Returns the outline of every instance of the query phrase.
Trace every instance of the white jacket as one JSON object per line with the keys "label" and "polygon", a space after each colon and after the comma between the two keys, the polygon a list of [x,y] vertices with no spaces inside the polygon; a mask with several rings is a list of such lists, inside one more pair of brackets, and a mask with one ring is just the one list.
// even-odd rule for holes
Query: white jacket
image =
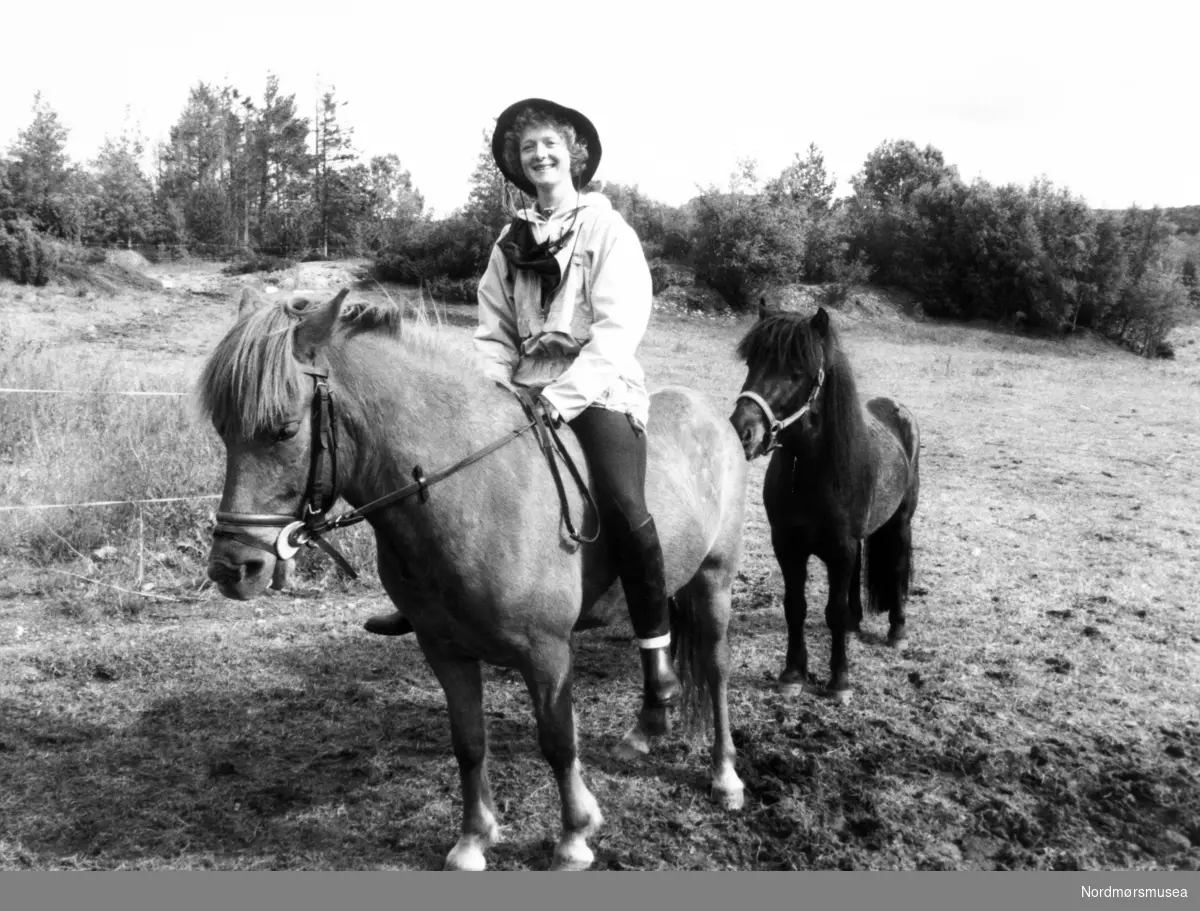
{"label": "white jacket", "polygon": [[[643,370],[634,356],[650,321],[652,294],[650,273],[637,235],[602,194],[592,193],[579,195],[575,234],[556,256],[564,277],[543,311],[541,279],[531,270],[518,270],[509,264],[500,248],[510,226],[501,231],[478,289],[479,324],[473,338],[487,377],[537,389],[565,421],[571,420],[592,404],[627,413],[644,425],[648,418],[648,398]],[[535,242],[558,237],[569,230],[577,208],[571,203],[547,219],[532,208],[521,213],[532,224]]]}

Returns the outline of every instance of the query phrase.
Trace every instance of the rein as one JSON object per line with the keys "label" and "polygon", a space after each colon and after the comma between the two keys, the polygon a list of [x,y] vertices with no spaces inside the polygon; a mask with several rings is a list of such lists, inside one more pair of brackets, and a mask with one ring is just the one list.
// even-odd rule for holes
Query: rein
{"label": "rein", "polygon": [[780,445],[780,433],[810,412],[823,385],[825,375],[823,367],[818,370],[817,383],[813,388],[803,406],[796,412],[783,420],[777,419],[767,402],[759,395],[752,391],[743,391],[737,396],[737,400],[746,399],[755,403],[764,413],[767,424],[767,447],[763,450],[762,455],[768,454]]}
{"label": "rein", "polygon": [[[593,543],[599,536],[599,527],[590,538],[576,532],[570,517],[566,493],[555,462],[555,454],[566,463],[586,502],[598,517],[598,511],[585,482],[549,418],[521,393],[515,393],[530,421],[456,462],[427,476],[419,464],[411,472],[415,482],[333,518],[324,515],[337,499],[336,426],[333,411],[333,397],[328,385],[328,371],[302,366],[302,371],[314,378],[314,437],[309,477],[300,515],[218,512],[214,537],[227,537],[252,547],[271,553],[284,560],[292,559],[302,546],[319,546],[353,579],[359,578],[351,564],[324,535],[332,531],[364,521],[369,513],[416,495],[422,504],[428,502],[430,487],[491,454],[531,430],[535,430],[543,453],[547,460],[559,495],[562,514],[569,536],[577,543]],[[280,528],[274,537],[255,535],[256,530]]]}

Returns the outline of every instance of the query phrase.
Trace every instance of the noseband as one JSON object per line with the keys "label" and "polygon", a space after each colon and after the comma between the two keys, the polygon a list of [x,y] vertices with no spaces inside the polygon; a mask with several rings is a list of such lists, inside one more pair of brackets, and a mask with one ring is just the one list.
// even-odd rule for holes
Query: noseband
{"label": "noseband", "polygon": [[745,399],[754,402],[764,413],[767,425],[766,438],[767,445],[762,454],[768,454],[780,445],[780,433],[811,411],[822,388],[825,376],[824,369],[819,368],[817,381],[804,404],[797,412],[782,420],[777,419],[768,403],[759,395],[752,391],[743,391],[737,396],[737,400]]}

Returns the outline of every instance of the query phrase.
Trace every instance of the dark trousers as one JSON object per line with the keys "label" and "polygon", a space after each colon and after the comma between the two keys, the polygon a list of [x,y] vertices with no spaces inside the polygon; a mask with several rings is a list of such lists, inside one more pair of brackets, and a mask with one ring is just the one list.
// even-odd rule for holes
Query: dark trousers
{"label": "dark trousers", "polygon": [[626,414],[593,405],[569,423],[580,443],[595,483],[597,504],[602,521],[608,529],[614,548],[635,634],[640,640],[665,635],[669,627],[662,552],[655,525],[646,503],[647,442],[645,430]]}
{"label": "dark trousers", "polygon": [[645,488],[647,457],[646,434],[629,415],[593,405],[571,421],[570,425],[582,447],[597,488],[598,504],[603,520],[620,522],[625,526],[621,531],[634,530],[651,518],[645,501]]}

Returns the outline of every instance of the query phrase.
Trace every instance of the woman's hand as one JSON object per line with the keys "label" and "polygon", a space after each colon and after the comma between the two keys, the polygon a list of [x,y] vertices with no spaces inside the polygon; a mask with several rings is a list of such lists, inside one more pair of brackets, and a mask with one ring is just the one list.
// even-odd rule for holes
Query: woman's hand
{"label": "woman's hand", "polygon": [[556,428],[561,426],[563,422],[562,417],[550,402],[539,394],[537,401],[550,424]]}

